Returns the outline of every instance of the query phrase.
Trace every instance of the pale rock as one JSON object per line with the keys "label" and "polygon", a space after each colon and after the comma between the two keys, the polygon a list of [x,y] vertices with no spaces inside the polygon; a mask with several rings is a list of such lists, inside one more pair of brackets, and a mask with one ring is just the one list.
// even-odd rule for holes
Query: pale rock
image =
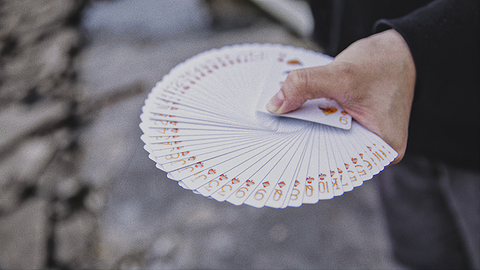
{"label": "pale rock", "polygon": [[19,189],[17,184],[13,183],[9,183],[9,185],[4,184],[3,187],[0,183],[1,194],[0,199],[0,212],[6,213],[10,212],[16,208],[19,202]]}
{"label": "pale rock", "polygon": [[69,102],[63,101],[44,101],[31,108],[18,104],[12,104],[6,108],[0,111],[0,126],[2,127],[0,130],[0,153],[14,142],[23,138],[24,136],[59,122],[67,118],[71,109]]}
{"label": "pale rock", "polygon": [[37,190],[38,196],[45,198],[57,197],[61,197],[62,195],[57,194],[58,190],[59,183],[65,179],[69,179],[74,177],[74,172],[73,167],[71,162],[66,162],[64,156],[70,156],[72,155],[63,151],[56,154],[50,164],[45,169],[37,181],[38,191]]}
{"label": "pale rock", "polygon": [[106,203],[106,198],[104,193],[106,192],[102,191],[96,190],[91,190],[87,196],[84,203],[85,203],[85,207],[91,212],[97,214],[101,214],[101,211],[104,210]]}
{"label": "pale rock", "polygon": [[13,32],[14,31],[20,34],[25,34],[34,31],[38,32],[43,30],[49,26],[62,23],[71,13],[75,7],[75,1],[53,0],[23,0],[21,1],[6,1],[2,3],[4,12],[9,15],[5,23],[6,28]]}
{"label": "pale rock", "polygon": [[73,196],[78,193],[81,188],[81,186],[80,181],[75,177],[73,176],[62,179],[59,179],[59,183],[57,185],[56,192],[57,190],[56,194],[60,200],[64,200],[69,198]]}
{"label": "pale rock", "polygon": [[50,210],[51,210],[51,212],[55,213],[57,219],[66,219],[70,214],[71,216],[72,212],[68,204],[64,202],[60,201],[56,201],[58,202],[53,203],[53,205]]}
{"label": "pale rock", "polygon": [[8,157],[3,163],[0,163],[0,177],[4,179],[30,183],[35,182],[37,177],[45,168],[51,160],[56,150],[50,138],[39,137],[37,138],[33,138],[25,141],[17,148],[13,154]]}
{"label": "pale rock", "polygon": [[38,49],[41,54],[38,56],[40,64],[40,71],[38,75],[40,78],[49,77],[57,77],[61,76],[62,71],[67,71],[70,60],[68,56],[70,49],[75,46],[79,43],[79,36],[78,32],[73,29],[64,29],[52,37],[47,41],[42,43]]}
{"label": "pale rock", "polygon": [[76,136],[72,130],[66,127],[57,130],[52,134],[52,138],[54,142],[57,149],[60,150],[65,150],[75,141],[76,137]]}
{"label": "pale rock", "polygon": [[69,54],[72,48],[79,45],[80,40],[80,36],[78,32],[73,29],[65,28],[49,35],[47,39],[35,43],[21,50],[12,58],[8,59],[3,70],[3,91],[2,95],[4,98],[9,97],[10,99],[19,100],[26,96],[31,89],[36,89],[39,93],[44,95],[56,90],[57,86],[62,82],[71,80],[72,79],[62,77],[71,67],[72,63]]}
{"label": "pale rock", "polygon": [[61,221],[57,224],[55,234],[55,255],[60,263],[67,264],[73,268],[92,268],[94,261],[94,253],[92,249],[94,241],[96,237],[95,231],[97,224],[95,217],[89,213],[84,211],[76,213],[66,220]]}
{"label": "pale rock", "polygon": [[44,268],[47,256],[46,251],[48,219],[46,213],[47,203],[40,199],[27,201],[18,211],[10,215],[0,217],[0,265],[5,269],[37,269]]}

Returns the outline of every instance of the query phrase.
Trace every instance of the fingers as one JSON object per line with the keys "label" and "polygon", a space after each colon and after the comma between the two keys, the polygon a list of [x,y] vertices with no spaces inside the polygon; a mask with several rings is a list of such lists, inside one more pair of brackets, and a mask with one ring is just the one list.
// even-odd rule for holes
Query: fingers
{"label": "fingers", "polygon": [[[294,93],[294,88],[290,87],[286,87],[284,86],[269,102],[266,107],[268,111],[277,114],[282,114],[290,112],[295,110],[308,100],[308,98],[305,98],[303,94],[298,94]],[[285,98],[285,91],[287,98]]]}
{"label": "fingers", "polygon": [[379,136],[396,150],[400,154],[394,163],[400,161],[405,153],[408,135],[408,127],[416,80],[416,69],[408,45],[400,34],[393,30],[388,30],[354,42],[328,65],[310,68],[301,69],[290,72],[281,89],[271,100],[266,109],[275,114],[283,114],[297,109],[309,99],[322,98],[329,98],[333,99],[360,124]]}
{"label": "fingers", "polygon": [[308,100],[323,97],[329,97],[325,91],[328,87],[329,81],[327,76],[329,68],[325,66],[301,69],[291,71],[288,76],[279,92],[273,97],[267,105],[267,110],[273,113],[282,114],[295,110]]}

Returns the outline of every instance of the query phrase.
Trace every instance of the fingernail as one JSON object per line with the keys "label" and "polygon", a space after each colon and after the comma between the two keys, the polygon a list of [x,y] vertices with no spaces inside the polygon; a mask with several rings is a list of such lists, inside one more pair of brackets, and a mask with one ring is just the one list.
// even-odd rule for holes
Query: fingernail
{"label": "fingernail", "polygon": [[285,100],[284,96],[282,91],[279,91],[269,102],[266,106],[267,110],[273,113],[276,113],[278,109],[282,106]]}

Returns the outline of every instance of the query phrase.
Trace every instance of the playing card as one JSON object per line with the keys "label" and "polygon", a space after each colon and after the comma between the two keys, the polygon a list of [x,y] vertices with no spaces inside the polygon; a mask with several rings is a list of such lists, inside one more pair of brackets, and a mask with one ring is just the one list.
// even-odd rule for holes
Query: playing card
{"label": "playing card", "polygon": [[[286,79],[289,73],[293,70],[301,68],[306,68],[325,65],[331,62],[333,58],[320,54],[311,52],[301,51],[294,53],[282,48],[276,52],[277,57],[270,70],[270,75],[267,79],[263,87],[262,91],[258,100],[256,110],[263,113],[271,113],[265,108],[269,101],[280,89],[283,83]],[[350,129],[352,119],[350,115],[340,107],[336,101],[324,98],[309,100],[296,110],[277,117],[288,117],[295,118],[345,129]]]}
{"label": "playing card", "polygon": [[285,117],[280,117],[266,112],[265,105],[280,88],[291,70],[328,64],[332,59],[327,56],[303,49],[280,45],[264,44],[243,44],[207,51],[191,58],[175,67],[157,83],[149,94],[142,109],[140,126],[145,149],[158,168],[167,173],[167,177],[177,182],[182,187],[200,195],[238,205],[244,204],[259,208],[265,206],[276,208],[295,207],[333,198],[362,185],[363,181],[370,179],[396,158],[397,153],[380,138],[357,123],[334,100],[326,99],[309,100],[300,108]]}

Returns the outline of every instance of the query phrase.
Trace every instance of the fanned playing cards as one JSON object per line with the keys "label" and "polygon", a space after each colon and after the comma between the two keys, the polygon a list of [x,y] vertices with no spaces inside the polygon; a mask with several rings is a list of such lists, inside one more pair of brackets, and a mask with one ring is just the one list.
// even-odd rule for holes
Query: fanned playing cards
{"label": "fanned playing cards", "polygon": [[289,46],[266,44],[244,44],[207,51],[191,58],[171,70],[151,91],[142,110],[140,127],[144,133],[141,138],[150,157],[159,169],[166,172],[169,179],[177,181],[181,187],[210,198],[238,205],[246,204],[256,207],[284,208],[290,206],[297,207],[305,203],[310,204],[335,197],[352,190],[373,177],[396,158],[397,153],[379,137],[356,122],[333,100],[323,99],[309,100],[298,110],[282,116],[271,114],[264,108],[268,102],[280,89],[289,72],[295,69],[324,65],[332,61],[331,57],[311,51]]}

